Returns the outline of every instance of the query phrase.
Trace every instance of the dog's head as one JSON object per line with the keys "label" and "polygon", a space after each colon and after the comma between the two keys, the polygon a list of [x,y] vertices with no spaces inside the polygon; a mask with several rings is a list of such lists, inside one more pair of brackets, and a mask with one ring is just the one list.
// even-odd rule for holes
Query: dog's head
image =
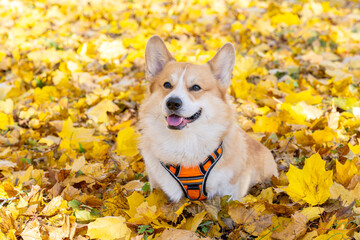
{"label": "dog's head", "polygon": [[150,95],[148,103],[157,109],[158,114],[162,115],[159,120],[171,130],[176,130],[191,129],[191,126],[212,121],[217,117],[225,117],[221,112],[228,112],[226,98],[226,91],[230,84],[235,61],[235,49],[231,43],[226,43],[216,54],[210,61],[203,65],[198,65],[176,61],[170,53],[159,36],[152,36],[148,41],[145,52],[146,66],[146,77],[150,84]]}

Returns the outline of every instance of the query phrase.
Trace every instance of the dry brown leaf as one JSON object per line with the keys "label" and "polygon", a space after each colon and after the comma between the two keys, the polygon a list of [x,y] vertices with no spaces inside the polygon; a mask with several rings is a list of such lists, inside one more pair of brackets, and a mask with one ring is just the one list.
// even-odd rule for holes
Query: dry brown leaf
{"label": "dry brown leaf", "polygon": [[155,239],[164,240],[170,240],[187,239],[191,239],[195,240],[202,239],[206,239],[210,240],[212,238],[206,237],[207,238],[202,238],[198,236],[193,232],[191,231],[178,229],[170,228],[168,229],[167,229],[158,237]]}
{"label": "dry brown leaf", "polygon": [[298,212],[295,212],[291,217],[291,221],[289,224],[283,231],[279,232],[272,232],[271,237],[275,239],[286,240],[290,240],[297,239],[303,235],[304,235],[307,229],[306,222],[306,216],[305,216]]}
{"label": "dry brown leaf", "polygon": [[36,217],[35,219],[34,219],[30,221],[26,224],[24,229],[21,234],[21,237],[25,240],[42,240],[40,229],[40,224]]}

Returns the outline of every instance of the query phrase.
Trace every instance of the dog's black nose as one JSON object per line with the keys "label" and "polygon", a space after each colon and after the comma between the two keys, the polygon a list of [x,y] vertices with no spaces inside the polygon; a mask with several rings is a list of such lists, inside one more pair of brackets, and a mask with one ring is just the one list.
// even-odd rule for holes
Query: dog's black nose
{"label": "dog's black nose", "polygon": [[176,97],[172,98],[169,98],[167,101],[166,105],[169,110],[173,110],[174,111],[180,109],[182,105],[182,102],[180,98]]}

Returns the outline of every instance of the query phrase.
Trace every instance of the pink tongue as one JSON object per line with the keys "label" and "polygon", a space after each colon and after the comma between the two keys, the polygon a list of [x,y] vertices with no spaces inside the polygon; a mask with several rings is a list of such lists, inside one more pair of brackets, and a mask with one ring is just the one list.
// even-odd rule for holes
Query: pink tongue
{"label": "pink tongue", "polygon": [[173,114],[167,117],[167,119],[168,125],[173,126],[179,126],[183,120],[183,118],[179,116]]}

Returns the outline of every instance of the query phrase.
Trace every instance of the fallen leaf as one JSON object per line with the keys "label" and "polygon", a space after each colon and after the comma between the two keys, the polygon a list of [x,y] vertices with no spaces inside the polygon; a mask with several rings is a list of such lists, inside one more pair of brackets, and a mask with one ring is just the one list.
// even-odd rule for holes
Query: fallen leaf
{"label": "fallen leaf", "polygon": [[73,165],[72,163],[71,170],[72,172],[76,172],[82,169],[86,163],[85,157],[83,156],[80,157],[74,160]]}
{"label": "fallen leaf", "polygon": [[[93,129],[81,128],[75,128],[74,129],[72,120],[69,117],[64,123],[62,129],[62,131],[58,134],[62,139],[60,144],[60,148],[68,150],[79,149],[83,147],[84,149],[88,149],[92,146],[93,142],[97,142],[100,140],[94,136],[93,135],[93,134],[95,130]],[[79,144],[81,144],[81,147],[80,146]]]}
{"label": "fallen leaf", "polygon": [[337,181],[343,185],[346,186],[349,184],[354,175],[358,173],[358,170],[354,161],[347,160],[344,164],[342,164],[338,161],[336,161],[336,172],[335,176]]}
{"label": "fallen leaf", "polygon": [[185,224],[184,226],[183,224],[183,229],[193,231],[193,232],[196,231],[196,230],[201,222],[202,222],[206,214],[206,211],[203,211],[197,214],[192,218],[187,220]]}
{"label": "fallen leaf", "polygon": [[51,216],[57,212],[60,211],[66,211],[67,207],[67,201],[63,200],[61,196],[56,196],[58,197],[53,198],[45,207],[41,212],[41,214],[47,216]]}
{"label": "fallen leaf", "polygon": [[167,240],[186,239],[190,239],[197,240],[204,239],[204,240],[208,239],[208,240],[212,238],[202,238],[198,236],[193,232],[191,231],[178,229],[170,228],[168,229],[167,229],[156,239],[163,240]]}
{"label": "fallen leaf", "polygon": [[125,222],[125,218],[121,217],[112,217],[108,216],[110,217],[97,218],[94,222],[89,223],[88,226],[87,235],[91,238],[97,238],[105,240],[121,239],[125,240],[130,239],[131,234],[131,230],[126,226]]}
{"label": "fallen leaf", "polygon": [[21,237],[25,240],[40,240],[42,239],[40,231],[40,225],[39,221],[35,218],[35,219],[30,221],[26,224],[24,229],[21,234]]}
{"label": "fallen leaf", "polygon": [[109,118],[107,114],[108,112],[113,113],[119,110],[119,107],[110,100],[109,99],[105,99],[103,100],[95,106],[87,110],[86,114],[90,117],[89,118],[94,120],[95,122],[100,123],[105,123],[109,122]]}
{"label": "fallen leaf", "polygon": [[125,211],[130,217],[134,217],[137,213],[137,212],[136,208],[142,204],[145,200],[144,196],[143,195],[138,193],[139,192],[133,192],[131,196],[127,197],[128,202],[129,206],[129,210],[125,210]]}
{"label": "fallen leaf", "polygon": [[120,155],[127,156],[134,156],[139,153],[138,149],[137,148],[137,141],[138,135],[132,127],[128,127],[124,129],[119,131],[118,134],[116,141],[116,153]]}
{"label": "fallen leaf", "polygon": [[295,201],[302,200],[312,205],[316,205],[324,203],[330,196],[329,189],[333,183],[332,176],[333,175],[332,171],[325,171],[325,161],[323,161],[318,153],[313,155],[305,160],[305,164],[303,169],[299,169],[292,165],[291,164],[289,170],[286,175],[289,181],[289,186],[285,190],[288,195]]}
{"label": "fallen leaf", "polygon": [[300,213],[306,217],[306,222],[312,221],[318,218],[320,218],[320,215],[324,212],[324,208],[318,207],[308,207],[301,210]]}
{"label": "fallen leaf", "polygon": [[291,216],[291,220],[290,222],[283,231],[279,232],[272,232],[271,237],[275,239],[279,239],[288,240],[297,239],[303,235],[304,235],[307,229],[306,223],[307,221],[307,217],[298,212],[296,212]]}
{"label": "fallen leaf", "polygon": [[280,122],[278,118],[274,117],[260,116],[262,117],[256,117],[255,119],[255,123],[252,127],[253,131],[256,132],[277,132],[278,129],[281,123]]}
{"label": "fallen leaf", "polygon": [[268,227],[273,224],[271,218],[272,220],[272,214],[258,215],[254,209],[248,209],[244,206],[240,204],[234,204],[229,207],[229,211],[228,212],[232,219],[238,224],[240,224],[244,226],[244,228],[249,234],[257,236],[261,233]]}

